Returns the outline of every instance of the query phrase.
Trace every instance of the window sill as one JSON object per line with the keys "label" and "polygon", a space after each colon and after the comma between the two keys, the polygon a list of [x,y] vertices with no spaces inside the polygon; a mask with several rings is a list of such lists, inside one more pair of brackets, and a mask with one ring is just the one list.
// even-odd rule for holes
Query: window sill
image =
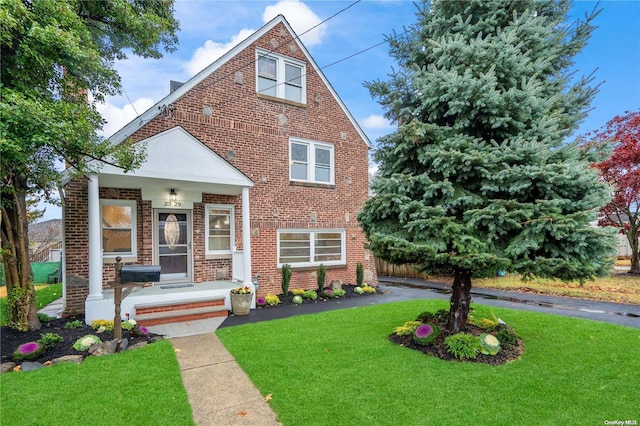
{"label": "window sill", "polygon": [[[320,264],[313,266],[305,265],[307,266],[296,266],[292,264],[291,265],[291,270],[295,272],[313,271],[317,271],[317,270],[320,265]],[[327,270],[338,269],[344,269],[347,267],[346,262],[345,264],[333,265],[326,265],[325,263],[325,269]],[[282,266],[283,265],[278,265],[278,270],[281,270]]]}
{"label": "window sill", "polygon": [[232,258],[232,254],[231,253],[225,254],[227,253],[223,254],[206,254],[205,257],[206,260],[215,260],[226,259],[230,259]]}
{"label": "window sill", "polygon": [[287,104],[293,106],[304,108],[308,108],[307,104],[293,101],[282,98],[257,93],[257,98],[277,102]]}
{"label": "window sill", "polygon": [[137,255],[106,255],[104,256],[103,257],[103,264],[113,264],[117,263],[116,261],[116,257],[121,257],[121,263],[126,263],[137,262],[138,260]]}
{"label": "window sill", "polygon": [[291,187],[292,186],[310,187],[315,188],[330,189],[334,189],[337,187],[333,184],[325,184],[312,182],[294,181],[290,181],[289,183]]}

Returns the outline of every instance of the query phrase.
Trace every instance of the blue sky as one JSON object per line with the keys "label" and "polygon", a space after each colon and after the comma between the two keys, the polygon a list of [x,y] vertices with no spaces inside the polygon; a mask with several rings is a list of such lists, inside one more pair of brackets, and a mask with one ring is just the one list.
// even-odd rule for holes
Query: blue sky
{"label": "blue sky", "polygon": [[[354,2],[348,1],[255,0],[251,1],[177,0],[175,10],[181,25],[178,50],[159,60],[149,60],[132,57],[116,65],[127,96],[110,97],[99,109],[107,121],[103,134],[108,137],[168,94],[170,80],[185,81],[278,14],[283,14],[299,35]],[[576,134],[582,134],[600,127],[616,115],[640,108],[640,1],[610,1],[604,0],[599,3],[603,10],[596,20],[597,27],[589,43],[575,61],[576,76],[587,75],[595,71],[595,82],[602,82],[599,93],[592,104],[593,109]],[[375,1],[363,0],[301,37],[317,64],[322,67],[382,42],[387,34],[404,31],[402,27],[415,22],[415,7],[412,1],[398,0]],[[374,144],[377,138],[392,131],[392,125],[382,118],[383,111],[363,86],[362,82],[384,79],[395,64],[388,54],[388,47],[384,44],[354,57],[322,70],[346,105]],[[596,6],[596,1],[575,1],[570,15],[575,18],[581,17]],[[60,208],[48,207],[45,219],[60,217]]]}

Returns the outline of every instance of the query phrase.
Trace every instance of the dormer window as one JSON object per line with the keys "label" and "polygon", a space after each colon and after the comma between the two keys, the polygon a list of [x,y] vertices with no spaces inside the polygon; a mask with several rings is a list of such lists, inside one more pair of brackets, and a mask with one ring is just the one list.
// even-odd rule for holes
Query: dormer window
{"label": "dormer window", "polygon": [[257,51],[256,73],[257,77],[256,85],[258,94],[279,98],[299,103],[306,103],[306,68],[304,63],[293,59],[267,52]]}

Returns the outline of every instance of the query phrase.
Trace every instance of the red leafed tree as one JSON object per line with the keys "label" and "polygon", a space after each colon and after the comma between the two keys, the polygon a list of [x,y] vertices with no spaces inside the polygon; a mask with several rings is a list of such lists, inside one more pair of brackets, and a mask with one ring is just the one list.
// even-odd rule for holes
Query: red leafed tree
{"label": "red leafed tree", "polygon": [[593,165],[599,170],[601,175],[614,189],[612,201],[602,209],[602,217],[598,224],[613,226],[620,228],[620,232],[626,236],[632,249],[631,268],[630,273],[640,274],[639,246],[640,226],[640,111],[630,112],[626,111],[624,116],[616,116],[592,136],[591,142],[598,144],[611,144],[613,151],[611,157]]}

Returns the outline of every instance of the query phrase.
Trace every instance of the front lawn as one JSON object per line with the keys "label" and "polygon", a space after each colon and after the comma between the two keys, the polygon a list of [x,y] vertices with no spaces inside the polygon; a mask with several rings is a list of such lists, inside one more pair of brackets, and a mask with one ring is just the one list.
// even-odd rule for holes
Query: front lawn
{"label": "front lawn", "polygon": [[167,339],[142,348],[104,357],[89,357],[81,364],[62,364],[28,372],[13,372],[0,375],[0,400],[1,424],[6,425],[143,425],[193,425],[192,413],[182,381],[173,346]]}
{"label": "front lawn", "polygon": [[[640,392],[640,330],[579,319],[504,309],[492,308],[495,313],[514,327],[524,340],[525,352],[521,359],[501,366],[444,361],[391,343],[388,338],[395,327],[415,318],[421,311],[447,308],[447,302],[421,300],[334,311],[221,329],[216,333],[263,394],[271,395],[270,403],[284,425],[358,425],[481,424],[492,425],[534,424],[604,424],[605,420],[639,420],[637,396]],[[477,306],[479,313],[490,316],[488,308]]]}
{"label": "front lawn", "polygon": [[[62,283],[56,283],[58,284],[44,285],[40,285],[36,286],[36,302],[38,310],[44,307],[54,301],[62,297]],[[6,286],[1,288],[3,289],[2,296],[0,296],[0,326],[4,326],[7,324],[8,308],[6,294]]]}

